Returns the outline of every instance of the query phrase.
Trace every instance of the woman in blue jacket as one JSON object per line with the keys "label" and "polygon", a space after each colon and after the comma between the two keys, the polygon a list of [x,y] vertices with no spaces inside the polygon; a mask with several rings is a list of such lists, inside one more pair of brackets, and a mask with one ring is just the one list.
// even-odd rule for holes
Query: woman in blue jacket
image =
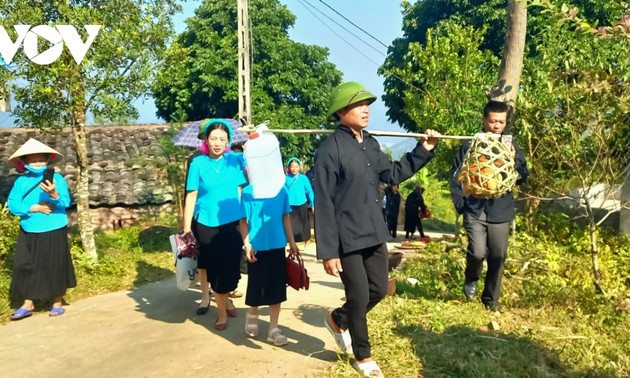
{"label": "woman in blue jacket", "polygon": [[23,301],[23,305],[10,315],[11,320],[18,320],[32,315],[34,308],[33,300],[48,300],[53,298],[53,304],[48,316],[58,316],[65,312],[62,306],[66,290],[76,286],[76,279],[68,244],[66,208],[70,205],[70,194],[64,177],[58,173],[45,178],[46,167],[62,159],[60,153],[35,139],[31,138],[10,157],[9,164],[26,173],[16,179],[8,198],[9,211],[20,218],[20,226],[14,259],[13,272],[10,290],[10,298],[15,301]]}
{"label": "woman in blue jacket", "polygon": [[313,189],[307,176],[301,173],[302,165],[300,160],[294,156],[287,160],[286,169],[286,176],[285,187],[289,194],[289,203],[291,207],[291,211],[290,215],[295,242],[307,242],[310,238],[311,234],[309,210],[309,206],[314,212],[314,194]]}

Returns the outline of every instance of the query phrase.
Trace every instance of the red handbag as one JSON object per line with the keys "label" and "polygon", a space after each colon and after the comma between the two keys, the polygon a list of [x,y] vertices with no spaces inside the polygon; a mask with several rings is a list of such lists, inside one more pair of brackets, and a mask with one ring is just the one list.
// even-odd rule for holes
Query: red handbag
{"label": "red handbag", "polygon": [[303,289],[308,290],[310,281],[307,271],[304,266],[304,264],[301,255],[293,255],[291,254],[286,257],[286,265],[287,285],[290,286],[296,290]]}
{"label": "red handbag", "polygon": [[431,211],[427,208],[423,211],[421,211],[421,214],[420,214],[422,218],[429,218],[431,215]]}
{"label": "red handbag", "polygon": [[175,242],[178,250],[177,257],[180,259],[185,257],[192,258],[198,256],[199,252],[199,246],[197,241],[195,237],[192,232],[184,233],[179,233],[175,234]]}

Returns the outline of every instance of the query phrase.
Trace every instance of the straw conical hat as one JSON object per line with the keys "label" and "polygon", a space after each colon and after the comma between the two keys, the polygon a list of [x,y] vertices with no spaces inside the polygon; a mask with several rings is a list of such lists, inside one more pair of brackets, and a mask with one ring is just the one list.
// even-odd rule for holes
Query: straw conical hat
{"label": "straw conical hat", "polygon": [[52,148],[33,138],[30,139],[15,151],[8,160],[8,164],[10,167],[14,167],[19,159],[20,158],[26,155],[37,154],[50,154],[50,158],[48,164],[52,164],[59,161],[64,157],[59,152]]}

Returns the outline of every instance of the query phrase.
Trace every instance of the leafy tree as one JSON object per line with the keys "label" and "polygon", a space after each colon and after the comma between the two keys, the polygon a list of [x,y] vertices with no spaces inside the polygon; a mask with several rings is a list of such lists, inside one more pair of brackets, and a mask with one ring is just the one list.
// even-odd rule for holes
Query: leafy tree
{"label": "leafy tree", "polygon": [[[107,120],[137,117],[137,111],[132,104],[133,100],[147,92],[153,77],[154,67],[166,48],[172,33],[172,24],[169,17],[179,10],[175,0],[58,0],[44,1],[17,0],[0,3],[0,16],[3,20],[3,25],[73,25],[80,32],[82,41],[87,39],[82,25],[103,25],[81,64],[77,64],[68,51],[64,50],[59,59],[51,64],[43,66],[32,63],[23,54],[17,54],[13,62],[15,70],[2,70],[1,82],[12,82],[11,88],[18,104],[13,111],[19,126],[34,127],[47,131],[54,131],[66,126],[71,126],[77,147],[77,179],[76,196],[78,220],[83,248],[93,259],[97,258],[88,200],[89,160],[85,130],[86,115],[91,112],[96,118]],[[7,28],[14,41],[17,35],[11,28]]]}
{"label": "leafy tree", "polygon": [[[496,78],[499,72],[498,67],[492,66],[490,54],[499,59],[503,56],[506,33],[507,10],[505,0],[425,0],[416,2],[403,1],[403,37],[394,41],[387,58],[380,72],[384,75],[385,92],[383,99],[388,108],[387,114],[391,121],[400,123],[402,127],[410,131],[418,131],[428,125],[434,127],[435,120],[425,118],[416,112],[410,102],[415,105],[419,102],[436,105],[434,97],[424,91],[426,82],[433,79],[444,79],[437,76],[429,79],[415,72],[439,71],[443,65],[450,65],[452,56],[444,56],[431,67],[421,67],[425,62],[418,58],[419,49],[415,46],[427,46],[430,42],[429,38],[446,23],[455,24],[462,28],[459,32],[468,32],[483,33],[481,39],[476,39],[475,43],[486,58],[485,64],[478,66],[480,70],[491,70],[486,74]],[[485,96],[478,86],[477,77],[459,78],[463,89],[471,89],[464,99],[477,99],[451,110],[448,102],[459,100],[453,97],[443,98],[439,107],[434,108],[435,113],[454,112],[474,116],[469,122],[479,118],[480,107],[485,101]],[[574,0],[573,4],[587,8],[584,17],[588,20],[609,23],[619,16],[619,9],[615,5],[616,1]],[[553,21],[543,14],[541,8],[530,8],[527,29],[527,36],[536,36],[545,25]],[[450,133],[454,124],[447,119],[437,119],[441,131]],[[525,55],[527,59],[538,54],[536,46],[529,40],[526,46]],[[453,76],[439,82],[433,82],[434,86],[448,85]],[[491,80],[480,84],[488,87],[496,80]],[[466,36],[452,35],[453,40],[460,40]],[[456,61],[462,62],[463,51]],[[558,0],[552,0],[553,3],[563,3]],[[452,132],[460,131],[455,128]],[[456,28],[451,32],[458,32]]]}
{"label": "leafy tree", "polygon": [[[624,4],[614,0],[602,1],[575,0],[570,6],[554,0],[530,1],[525,63],[518,101],[515,134],[529,157],[531,172],[526,189],[531,225],[541,200],[550,196],[568,197],[570,189],[582,188],[578,209],[588,222],[594,281],[598,291],[604,292],[597,256],[599,244],[598,230],[603,220],[595,216],[592,190],[602,183],[611,196],[628,175],[628,129],[630,109],[628,105],[629,72],[628,15],[624,16]],[[492,1],[482,3],[470,1],[427,0],[405,5],[405,36],[396,42],[382,70],[386,78],[385,102],[390,106],[390,117],[412,130],[418,125],[428,124],[448,133],[460,133],[463,121],[456,124],[451,120],[471,115],[471,125],[485,98],[481,94],[479,79],[496,76],[496,59],[502,53],[497,42],[505,33],[504,26],[499,28],[492,10],[497,11],[506,4]],[[451,27],[440,42],[438,51],[448,51],[450,46],[468,36],[481,33],[465,53],[453,54],[428,53],[436,44],[433,39],[445,26],[457,23],[457,28]],[[452,65],[467,67],[466,54],[473,57],[473,64],[477,69],[476,76],[453,75]],[[448,91],[453,87],[466,88],[454,94]],[[435,92],[444,98],[436,100]],[[577,8],[572,5],[582,5],[584,10]],[[409,84],[402,82],[398,77],[405,79]]]}
{"label": "leafy tree", "polygon": [[[341,81],[341,73],[327,60],[328,50],[321,47],[304,45],[288,39],[288,29],[295,23],[295,16],[277,0],[251,0],[249,12],[252,28],[252,115],[254,125],[269,119],[271,128],[293,128],[314,129],[323,128],[329,92]],[[187,20],[188,29],[180,34],[170,48],[153,87],[159,117],[167,120],[179,110],[183,111],[191,121],[211,117],[234,118],[238,114],[237,49],[237,2],[230,0],[205,0],[197,9],[194,16]],[[312,153],[312,136],[281,135],[280,137],[284,156],[292,155],[309,158]]]}
{"label": "leafy tree", "polygon": [[603,216],[594,211],[597,204],[605,201],[630,209],[630,202],[626,198],[616,203],[622,183],[629,178],[630,155],[628,148],[630,137],[627,130],[630,119],[630,67],[628,35],[606,33],[606,27],[598,31],[582,19],[576,19],[580,9],[564,6],[559,9],[549,2],[540,3],[547,15],[553,15],[556,22],[548,23],[535,40],[539,54],[527,62],[527,77],[523,84],[524,101],[520,103],[520,127],[528,138],[532,173],[529,193],[535,198],[552,195],[576,200],[576,213],[586,220],[594,283],[598,292],[605,292],[598,257],[601,243],[598,230],[608,216],[620,209],[616,206],[608,208]]}
{"label": "leafy tree", "polygon": [[[435,28],[428,30],[424,44],[417,42],[411,42],[408,47],[409,52],[406,58],[413,62],[414,70],[391,66],[387,61],[381,70],[386,76],[390,75],[395,80],[401,79],[414,85],[404,88],[402,93],[405,100],[405,112],[411,119],[420,120],[423,128],[431,128],[448,132],[454,135],[471,135],[481,131],[481,117],[480,110],[485,103],[484,87],[495,79],[500,61],[490,51],[481,49],[486,29],[477,30],[470,26],[463,26],[455,20],[445,20],[438,23]],[[430,170],[441,173],[442,177],[446,176],[450,170],[454,150],[459,146],[461,142],[444,142],[449,148],[437,148],[437,157],[431,164]]]}

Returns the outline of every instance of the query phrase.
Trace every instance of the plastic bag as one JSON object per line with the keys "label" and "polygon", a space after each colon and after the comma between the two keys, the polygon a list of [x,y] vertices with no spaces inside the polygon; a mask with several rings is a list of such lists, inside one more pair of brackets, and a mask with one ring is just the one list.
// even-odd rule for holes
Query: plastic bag
{"label": "plastic bag", "polygon": [[174,257],[174,261],[176,269],[176,283],[178,288],[184,291],[197,283],[199,279],[197,267],[197,257],[184,257],[180,255],[180,251],[176,240],[177,234],[169,235],[169,239]]}

